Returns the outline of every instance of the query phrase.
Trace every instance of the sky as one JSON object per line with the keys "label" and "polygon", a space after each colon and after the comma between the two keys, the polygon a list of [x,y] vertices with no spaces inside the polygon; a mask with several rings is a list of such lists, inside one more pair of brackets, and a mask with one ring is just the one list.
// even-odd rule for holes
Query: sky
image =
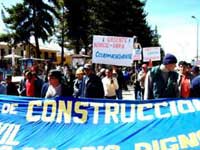
{"label": "sky", "polygon": [[[178,60],[185,60],[189,62],[191,62],[192,59],[196,59],[197,51],[197,22],[199,22],[200,24],[200,0],[147,0],[146,6],[145,7],[145,11],[148,15],[147,16],[147,22],[153,29],[156,25],[158,29],[158,32],[161,36],[160,43],[161,45],[164,49],[166,53],[171,53],[177,56]],[[193,19],[191,16],[195,16],[198,20]],[[199,57],[200,55],[200,47],[199,49]],[[199,47],[200,45],[200,40],[199,42]],[[199,34],[200,36],[200,31]]]}
{"label": "sky", "polygon": [[0,33],[5,32],[5,28],[6,29],[4,24],[2,20],[1,9],[2,11],[3,5],[6,7],[12,7],[10,6],[14,5],[19,2],[22,2],[22,0],[0,0]]}
{"label": "sky", "polygon": [[[166,53],[171,53],[175,55],[178,59],[178,61],[183,60],[187,60],[185,61],[191,62],[192,59],[196,59],[197,51],[197,21],[200,27],[200,0],[147,0],[144,10],[147,14],[146,20],[153,30],[157,25],[158,32],[161,36],[160,41],[161,46]],[[14,5],[19,2],[23,0],[0,0],[0,10],[2,7],[2,2],[6,6],[11,7],[9,6]],[[0,33],[4,31],[5,27],[0,16]],[[199,38],[199,53],[200,57],[200,38]],[[194,16],[198,19],[194,19],[190,16]],[[199,33],[199,37],[200,37],[200,32]]]}

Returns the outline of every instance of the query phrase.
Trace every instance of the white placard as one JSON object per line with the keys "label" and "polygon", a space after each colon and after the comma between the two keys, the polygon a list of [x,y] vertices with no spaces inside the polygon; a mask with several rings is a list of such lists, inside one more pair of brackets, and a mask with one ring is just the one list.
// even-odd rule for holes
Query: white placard
{"label": "white placard", "polygon": [[93,37],[93,47],[92,62],[95,63],[102,64],[106,64],[122,66],[131,66],[133,61],[133,38],[127,37],[106,36],[105,36],[95,35]]}
{"label": "white placard", "polygon": [[143,48],[143,62],[147,62],[151,60],[152,61],[160,61],[161,57],[160,59],[160,47],[145,47],[147,48]]}

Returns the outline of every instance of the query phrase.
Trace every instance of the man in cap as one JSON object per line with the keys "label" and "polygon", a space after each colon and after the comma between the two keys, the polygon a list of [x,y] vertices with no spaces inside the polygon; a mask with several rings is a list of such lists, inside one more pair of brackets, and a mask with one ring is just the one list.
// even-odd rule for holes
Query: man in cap
{"label": "man in cap", "polygon": [[178,88],[178,73],[174,71],[175,67],[176,67],[177,59],[174,55],[170,54],[166,54],[163,59],[163,61],[161,65],[160,66],[156,66],[154,67],[149,71],[148,72],[145,79],[145,87],[144,98],[145,100],[149,99],[166,98],[173,98],[178,97],[179,93]]}
{"label": "man in cap", "polygon": [[103,98],[104,96],[104,91],[102,82],[100,78],[101,77],[99,77],[95,74],[93,70],[92,65],[87,63],[87,64],[84,65],[84,69],[85,77],[84,75],[83,80],[81,88],[81,97],[88,98]]}

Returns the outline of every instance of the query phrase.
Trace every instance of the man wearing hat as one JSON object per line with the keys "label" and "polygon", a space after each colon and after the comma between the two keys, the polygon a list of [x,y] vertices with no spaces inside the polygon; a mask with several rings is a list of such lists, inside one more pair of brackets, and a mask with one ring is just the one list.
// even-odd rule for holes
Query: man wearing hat
{"label": "man wearing hat", "polygon": [[84,70],[85,76],[83,77],[83,81],[81,87],[81,97],[88,98],[102,98],[104,97],[104,93],[103,84],[100,78],[100,77],[97,76],[94,72],[91,64],[85,64],[84,66]]}
{"label": "man wearing hat", "polygon": [[175,67],[176,67],[177,59],[173,54],[169,54],[169,53],[164,56],[162,64],[160,66],[156,66],[154,67],[149,71],[148,72],[145,79],[145,87],[144,98],[145,100],[149,99],[166,98],[174,98],[179,96],[178,85],[178,73],[174,71]]}

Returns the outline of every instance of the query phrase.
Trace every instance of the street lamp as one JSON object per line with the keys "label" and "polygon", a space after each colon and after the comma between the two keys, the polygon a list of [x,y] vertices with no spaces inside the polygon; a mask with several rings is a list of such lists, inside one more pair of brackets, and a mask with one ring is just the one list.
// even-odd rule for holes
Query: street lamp
{"label": "street lamp", "polygon": [[199,34],[199,20],[196,18],[198,17],[192,16],[191,17],[196,20],[197,24],[197,42],[196,40],[197,48],[197,57],[196,55],[197,58],[197,62],[198,60],[198,48]]}

